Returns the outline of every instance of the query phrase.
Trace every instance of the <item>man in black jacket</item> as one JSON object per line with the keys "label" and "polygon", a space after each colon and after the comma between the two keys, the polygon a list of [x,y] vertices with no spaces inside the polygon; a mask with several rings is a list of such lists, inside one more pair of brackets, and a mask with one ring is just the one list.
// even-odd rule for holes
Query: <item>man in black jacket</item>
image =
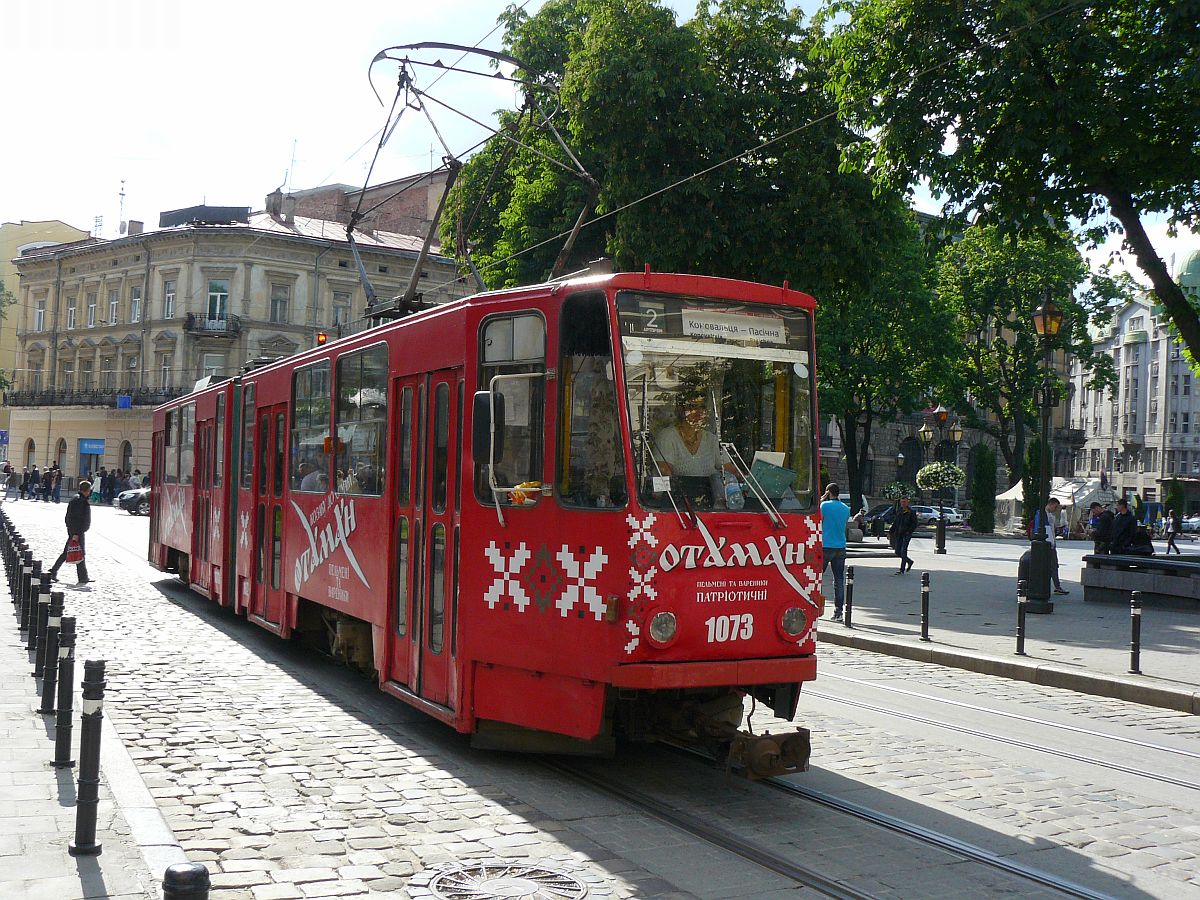
{"label": "man in black jacket", "polygon": [[1133,515],[1129,509],[1127,499],[1121,498],[1116,501],[1116,507],[1117,511],[1113,521],[1110,543],[1110,552],[1114,554],[1122,554],[1128,551],[1133,540],[1136,526],[1136,522]]}
{"label": "man in black jacket", "polygon": [[[52,581],[57,581],[57,572],[66,560],[68,549],[72,538],[78,538],[81,551],[84,550],[85,532],[89,530],[91,517],[89,497],[92,485],[86,480],[80,482],[77,496],[68,503],[65,519],[68,537],[63,551],[51,568],[49,572]],[[90,582],[84,557],[77,564],[78,585],[85,588]]]}
{"label": "man in black jacket", "polygon": [[900,568],[896,574],[903,574],[914,566],[914,561],[908,557],[908,549],[909,543],[917,527],[917,519],[915,511],[911,509],[909,498],[905,497],[900,500],[900,506],[896,513],[889,531],[889,537],[895,552],[900,558]]}
{"label": "man in black jacket", "polygon": [[1099,502],[1092,502],[1089,509],[1090,516],[1089,523],[1094,544],[1094,553],[1099,555],[1109,553],[1114,519],[1114,514]]}

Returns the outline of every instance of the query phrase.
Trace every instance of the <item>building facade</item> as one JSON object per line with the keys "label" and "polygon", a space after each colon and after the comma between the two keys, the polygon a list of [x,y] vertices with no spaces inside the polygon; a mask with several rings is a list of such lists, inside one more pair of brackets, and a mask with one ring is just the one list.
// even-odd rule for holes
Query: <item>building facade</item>
{"label": "building facade", "polygon": [[[1103,472],[1118,495],[1137,496],[1150,505],[1162,502],[1165,482],[1177,480],[1184,492],[1186,513],[1200,513],[1200,385],[1183,353],[1181,343],[1171,336],[1169,318],[1148,293],[1122,306],[1110,324],[1094,334],[1097,350],[1110,354],[1117,374],[1116,390],[1104,392],[1085,389],[1086,378],[1076,362],[1072,369],[1071,424],[1084,432],[1085,442],[1075,455],[1074,468],[1078,476],[1099,477]],[[1175,276],[1188,298],[1200,303],[1200,249],[1186,257]]]}
{"label": "building facade", "polygon": [[[128,236],[113,241],[89,241],[28,251],[14,262],[20,276],[16,314],[10,319],[19,343],[14,383],[5,399],[10,411],[10,460],[20,466],[59,464],[71,479],[104,467],[149,470],[152,407],[190,390],[201,377],[236,375],[249,361],[282,357],[313,346],[318,332],[341,333],[363,315],[367,300],[342,222],[293,215],[292,206],[277,192],[268,198],[268,211],[254,214],[204,207],[176,212],[161,220],[187,223],[145,232],[133,221]],[[368,278],[381,299],[404,292],[425,236],[374,230],[354,235]],[[445,302],[466,293],[451,259],[430,254],[422,265],[417,284],[425,302]]]}
{"label": "building facade", "polygon": [[[30,250],[56,244],[79,241],[87,238],[89,233],[57,220],[45,221],[27,221],[0,223],[0,282],[6,291],[16,298],[18,294],[18,275],[13,259]],[[19,304],[4,310],[4,318],[0,320],[0,370],[9,381],[14,377],[18,346],[15,321],[20,314]],[[6,437],[9,430],[9,411],[6,405],[0,408],[0,432]],[[7,458],[8,446],[0,440],[0,459]]]}

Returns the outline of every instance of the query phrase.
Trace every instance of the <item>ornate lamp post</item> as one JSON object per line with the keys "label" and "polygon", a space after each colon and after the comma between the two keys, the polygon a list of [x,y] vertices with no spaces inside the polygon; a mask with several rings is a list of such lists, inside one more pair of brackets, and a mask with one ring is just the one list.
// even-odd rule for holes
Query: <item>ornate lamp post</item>
{"label": "ornate lamp post", "polygon": [[[1055,399],[1051,353],[1051,345],[1061,329],[1064,315],[1048,295],[1045,300],[1033,313],[1033,323],[1042,343],[1045,370],[1040,398],[1041,416],[1041,450],[1038,494],[1043,505],[1049,500],[1052,486],[1050,468],[1050,423],[1051,409]],[[1028,611],[1048,613],[1053,611],[1053,604],[1049,603],[1053,552],[1044,528],[1033,529],[1027,585]]]}
{"label": "ornate lamp post", "polygon": [[[946,522],[944,512],[944,487],[938,490],[938,506],[939,514],[936,529],[935,554],[946,554]],[[931,412],[931,416],[938,426],[938,437],[944,439],[946,426],[949,419],[950,411],[940,404]],[[928,449],[932,443],[935,436],[933,429],[926,422],[918,431],[918,436],[924,446]],[[955,455],[957,455],[957,447],[963,436],[963,430],[957,419],[950,429],[950,438],[955,448]]]}

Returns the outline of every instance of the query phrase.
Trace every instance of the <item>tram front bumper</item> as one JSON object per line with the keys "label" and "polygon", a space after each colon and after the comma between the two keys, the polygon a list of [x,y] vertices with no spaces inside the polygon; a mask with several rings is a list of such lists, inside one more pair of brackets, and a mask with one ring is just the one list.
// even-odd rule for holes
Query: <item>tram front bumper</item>
{"label": "tram front bumper", "polygon": [[632,663],[615,667],[610,684],[619,688],[658,690],[680,688],[725,686],[736,687],[770,684],[788,684],[814,680],[816,676],[816,656],[809,655],[780,658],[666,663]]}

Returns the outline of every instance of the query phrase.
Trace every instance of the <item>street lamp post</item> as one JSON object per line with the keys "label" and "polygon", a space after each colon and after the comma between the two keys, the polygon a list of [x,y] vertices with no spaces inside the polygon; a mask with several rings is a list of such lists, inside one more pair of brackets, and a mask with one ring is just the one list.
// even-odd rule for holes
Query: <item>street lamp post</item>
{"label": "street lamp post", "polygon": [[[1041,415],[1041,445],[1038,495],[1043,506],[1049,499],[1052,487],[1050,469],[1050,417],[1054,397],[1051,350],[1051,344],[1061,329],[1063,314],[1048,295],[1046,300],[1033,314],[1033,322],[1042,344],[1045,370],[1040,399]],[[1028,611],[1034,613],[1049,613],[1053,611],[1050,592],[1054,553],[1044,527],[1034,528],[1031,537],[1030,556],[1027,586]]]}
{"label": "street lamp post", "polygon": [[[938,506],[939,514],[936,529],[935,554],[946,554],[946,522],[944,512],[944,488],[939,488],[938,493]],[[938,427],[938,437],[944,439],[945,431],[949,416],[949,410],[939,404],[932,412],[932,416]],[[918,436],[927,449],[932,444],[934,433],[927,423],[918,430]],[[954,446],[957,455],[957,447],[963,436],[963,430],[957,419],[950,429],[950,439]]]}

